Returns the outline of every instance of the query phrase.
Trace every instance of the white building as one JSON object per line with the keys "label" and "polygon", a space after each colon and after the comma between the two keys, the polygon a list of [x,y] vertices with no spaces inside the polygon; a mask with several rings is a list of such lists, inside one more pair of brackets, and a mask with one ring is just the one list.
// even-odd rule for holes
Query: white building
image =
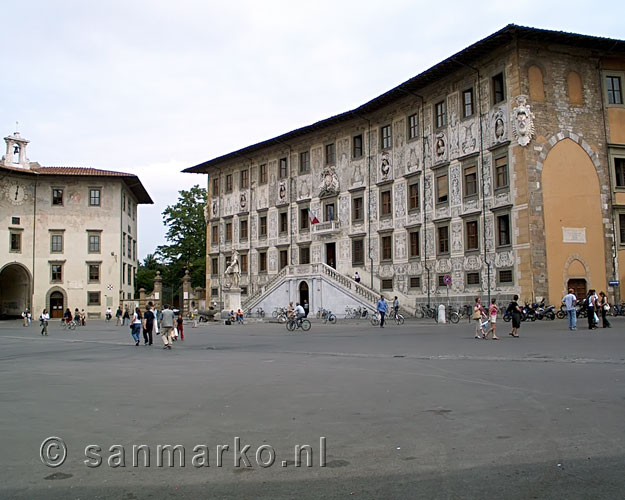
{"label": "white building", "polygon": [[0,162],[0,274],[0,317],[19,315],[25,308],[30,308],[36,318],[46,307],[53,317],[61,317],[65,308],[85,310],[89,317],[100,317],[108,306],[115,309],[121,300],[134,298],[134,277],[138,266],[137,253],[137,204],[152,204],[151,199],[138,177],[132,174],[90,168],[44,167],[27,159],[26,150],[28,142],[16,133],[5,138],[6,152]]}

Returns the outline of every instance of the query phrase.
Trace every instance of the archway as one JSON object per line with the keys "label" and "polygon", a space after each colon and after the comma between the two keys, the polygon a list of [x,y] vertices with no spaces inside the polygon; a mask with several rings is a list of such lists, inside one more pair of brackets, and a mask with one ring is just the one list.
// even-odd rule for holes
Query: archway
{"label": "archway", "polygon": [[304,308],[308,315],[309,303],[310,303],[309,298],[309,289],[308,285],[306,281],[302,281],[299,286],[299,302]]}
{"label": "archway", "polygon": [[549,301],[557,304],[568,287],[569,278],[583,278],[589,287],[602,288],[606,282],[606,260],[600,183],[595,165],[584,149],[576,141],[566,138],[557,143],[549,152],[544,162],[542,177],[542,185],[544,210],[546,257],[546,270],[548,282]]}
{"label": "archway", "polygon": [[31,300],[32,280],[29,272],[22,264],[12,263],[4,266],[0,271],[0,317],[20,317],[23,311],[31,308]]}

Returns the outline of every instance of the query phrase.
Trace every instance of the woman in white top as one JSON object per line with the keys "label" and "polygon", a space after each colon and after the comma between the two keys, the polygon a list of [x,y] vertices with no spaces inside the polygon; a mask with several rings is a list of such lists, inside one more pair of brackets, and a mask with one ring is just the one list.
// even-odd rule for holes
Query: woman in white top
{"label": "woman in white top", "polygon": [[41,329],[41,334],[47,336],[48,334],[47,328],[48,326],[48,322],[50,318],[50,316],[46,309],[44,308],[40,318],[42,330]]}
{"label": "woman in white top", "polygon": [[140,343],[140,337],[142,321],[142,316],[139,308],[135,308],[135,312],[133,313],[133,317],[131,321],[131,332],[132,336],[136,343],[135,345],[138,346]]}

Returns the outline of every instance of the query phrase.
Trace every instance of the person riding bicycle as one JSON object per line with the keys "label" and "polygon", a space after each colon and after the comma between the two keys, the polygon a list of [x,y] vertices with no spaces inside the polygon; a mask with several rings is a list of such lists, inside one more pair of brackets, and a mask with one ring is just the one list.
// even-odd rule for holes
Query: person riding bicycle
{"label": "person riding bicycle", "polygon": [[72,314],[69,308],[67,308],[63,316],[66,323],[67,324],[69,324],[72,320]]}
{"label": "person riding bicycle", "polygon": [[297,304],[294,311],[295,315],[295,319],[297,323],[297,324],[301,324],[301,320],[305,317],[305,311],[303,307],[303,306],[298,303]]}
{"label": "person riding bicycle", "polygon": [[396,317],[398,314],[400,306],[399,301],[397,296],[395,296],[394,299],[393,304],[394,316]]}

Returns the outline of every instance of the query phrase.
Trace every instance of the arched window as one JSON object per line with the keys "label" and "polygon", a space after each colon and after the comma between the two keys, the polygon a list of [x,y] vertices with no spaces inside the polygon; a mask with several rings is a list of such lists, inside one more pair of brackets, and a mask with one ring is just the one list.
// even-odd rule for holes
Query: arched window
{"label": "arched window", "polygon": [[543,74],[540,68],[535,65],[531,65],[528,70],[529,89],[530,99],[537,101],[544,101],[545,99],[543,78]]}
{"label": "arched window", "polygon": [[583,101],[582,84],[580,75],[576,71],[571,71],[568,75],[567,79],[568,91],[569,100],[571,105],[583,105]]}

